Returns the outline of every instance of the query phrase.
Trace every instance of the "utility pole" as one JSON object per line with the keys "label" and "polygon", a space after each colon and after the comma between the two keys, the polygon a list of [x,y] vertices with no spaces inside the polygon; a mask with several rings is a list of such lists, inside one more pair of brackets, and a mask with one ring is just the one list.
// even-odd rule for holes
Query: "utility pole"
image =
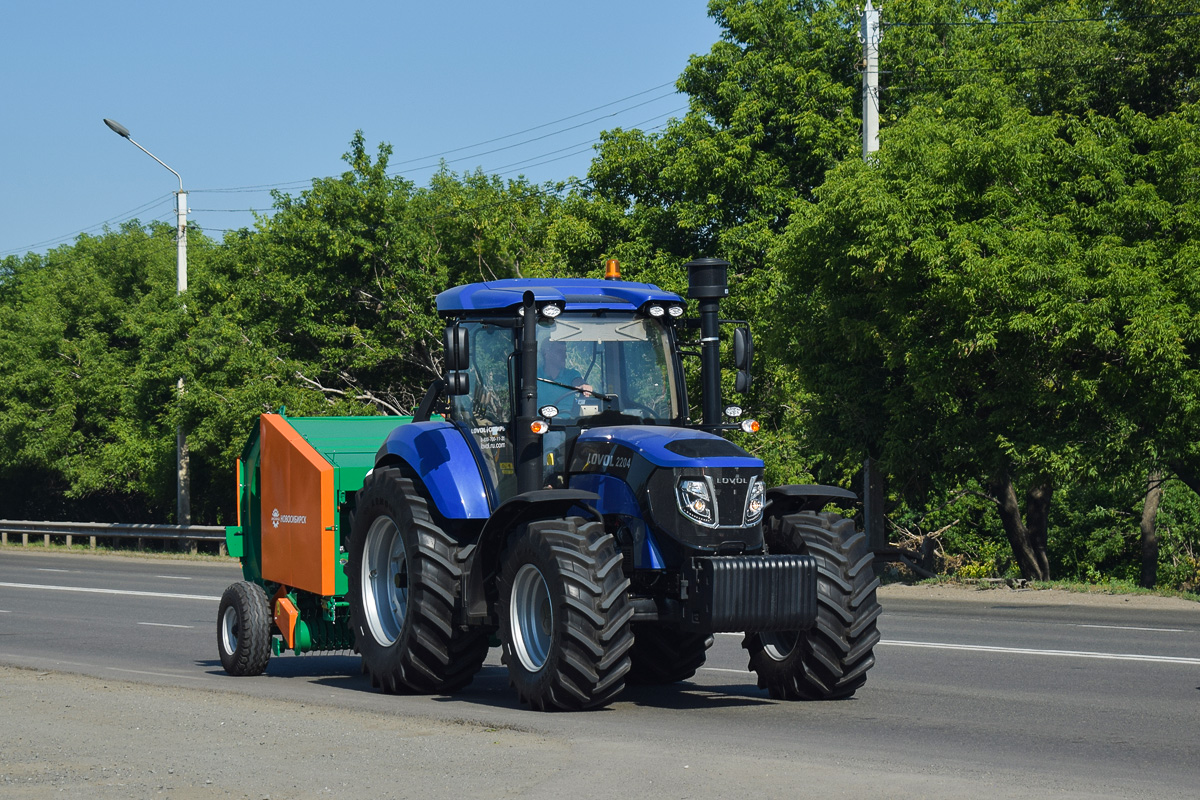
{"label": "utility pole", "polygon": [[[177,205],[177,294],[183,294],[187,289],[187,197],[180,174],[144,147],[131,138],[128,129],[111,119],[103,119],[104,123],[112,130],[135,146],[173,174],[178,179],[179,189],[176,193]],[[191,525],[190,500],[190,460],[185,431],[182,425],[178,425],[176,433],[177,445],[177,525]],[[183,377],[177,380],[177,390],[181,398],[185,390]]]}
{"label": "utility pole", "polygon": [[879,110],[879,44],[881,37],[881,18],[879,10],[873,7],[871,0],[867,0],[866,6],[862,12],[859,37],[863,47],[863,68],[862,150],[864,161],[869,160],[870,155],[878,150]]}
{"label": "utility pole", "polygon": [[[863,46],[862,153],[864,162],[870,162],[872,154],[879,150],[879,45],[881,37],[881,16],[879,10],[873,7],[871,0],[867,0],[866,6],[862,11],[859,38]],[[885,527],[884,504],[886,494],[885,479],[874,458],[869,456],[864,460],[862,474],[863,486],[862,490],[864,527],[871,552],[878,552],[888,545]],[[877,573],[882,571],[883,562],[877,560],[874,567]]]}

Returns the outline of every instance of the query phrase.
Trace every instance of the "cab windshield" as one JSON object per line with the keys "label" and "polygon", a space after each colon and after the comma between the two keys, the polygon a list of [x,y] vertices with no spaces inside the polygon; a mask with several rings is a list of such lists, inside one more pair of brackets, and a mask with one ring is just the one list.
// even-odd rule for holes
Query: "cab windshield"
{"label": "cab windshield", "polygon": [[538,325],[538,410],[550,413],[553,425],[588,426],[590,417],[599,417],[597,424],[614,424],[608,420],[617,414],[631,418],[620,422],[669,424],[679,417],[679,407],[666,330],[655,320],[615,314],[565,313],[552,320],[541,320]]}
{"label": "cab windshield", "polygon": [[[550,429],[542,438],[545,487],[563,486],[570,446],[584,428],[605,425],[634,424],[677,424],[680,416],[679,394],[668,333],[657,321],[624,313],[564,313],[554,320],[540,319],[537,329],[538,357],[537,409],[550,423]],[[511,425],[516,416],[519,343],[518,329],[476,321],[463,321],[469,336],[469,392],[451,398],[451,421],[476,443],[477,457],[486,473],[493,504],[501,502],[517,492]]]}

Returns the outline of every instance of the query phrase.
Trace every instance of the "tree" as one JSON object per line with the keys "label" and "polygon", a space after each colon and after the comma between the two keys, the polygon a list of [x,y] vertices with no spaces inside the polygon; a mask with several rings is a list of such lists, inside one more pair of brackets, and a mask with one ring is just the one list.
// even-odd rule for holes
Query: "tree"
{"label": "tree", "polygon": [[[163,329],[178,330],[182,310],[174,284],[175,236],[171,227],[157,224],[146,230],[134,222],[98,237],[83,236],[72,245],[9,262],[0,305],[0,360],[7,377],[0,387],[0,431],[2,470],[15,508],[62,516],[61,497],[73,500],[81,510],[76,517],[149,522],[174,505],[174,422],[180,418],[174,383],[180,372],[161,347]],[[206,239],[197,234],[193,244],[202,253]]]}
{"label": "tree", "polygon": [[[1046,549],[1049,508],[1055,487],[1081,476],[1098,477],[1141,457],[1162,430],[1153,413],[1192,381],[1197,311],[1192,246],[1177,228],[1193,225],[1156,187],[1160,164],[1172,158],[1174,117],[1159,122],[1127,110],[1119,119],[1035,117],[1009,87],[997,81],[964,85],[938,108],[917,107],[891,127],[875,165],[847,161],[830,173],[814,204],[801,204],[777,253],[789,276],[781,297],[797,324],[775,330],[816,393],[814,425],[827,448],[849,454],[877,454],[916,504],[933,488],[981,476],[993,497],[1023,575],[1035,579],[1050,575]],[[1023,514],[1017,486],[1025,486]]]}

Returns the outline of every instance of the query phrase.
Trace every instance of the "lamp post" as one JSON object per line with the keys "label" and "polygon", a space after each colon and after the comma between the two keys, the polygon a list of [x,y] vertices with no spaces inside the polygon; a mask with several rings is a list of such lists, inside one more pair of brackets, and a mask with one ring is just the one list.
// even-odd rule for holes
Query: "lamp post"
{"label": "lamp post", "polygon": [[[181,294],[187,290],[187,196],[184,190],[181,175],[141,145],[131,138],[129,131],[119,123],[106,118],[104,122],[109,128],[144,152],[173,174],[179,180],[179,189],[176,194],[177,200],[177,294]],[[181,423],[176,430],[177,456],[176,462],[177,474],[177,524],[190,525],[191,521],[190,508],[190,487],[189,458],[185,433]],[[177,383],[177,388],[180,395],[184,393],[184,382],[182,376]]]}

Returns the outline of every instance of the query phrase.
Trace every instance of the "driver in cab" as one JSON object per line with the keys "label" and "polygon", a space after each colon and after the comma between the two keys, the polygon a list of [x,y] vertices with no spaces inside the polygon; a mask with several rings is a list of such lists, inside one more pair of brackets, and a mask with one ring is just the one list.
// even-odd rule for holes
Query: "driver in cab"
{"label": "driver in cab", "polygon": [[537,405],[539,409],[547,405],[553,405],[562,413],[574,416],[578,399],[591,396],[592,386],[584,382],[579,372],[566,366],[566,343],[561,341],[549,341],[539,346],[539,352],[542,357],[542,363],[539,373]]}

